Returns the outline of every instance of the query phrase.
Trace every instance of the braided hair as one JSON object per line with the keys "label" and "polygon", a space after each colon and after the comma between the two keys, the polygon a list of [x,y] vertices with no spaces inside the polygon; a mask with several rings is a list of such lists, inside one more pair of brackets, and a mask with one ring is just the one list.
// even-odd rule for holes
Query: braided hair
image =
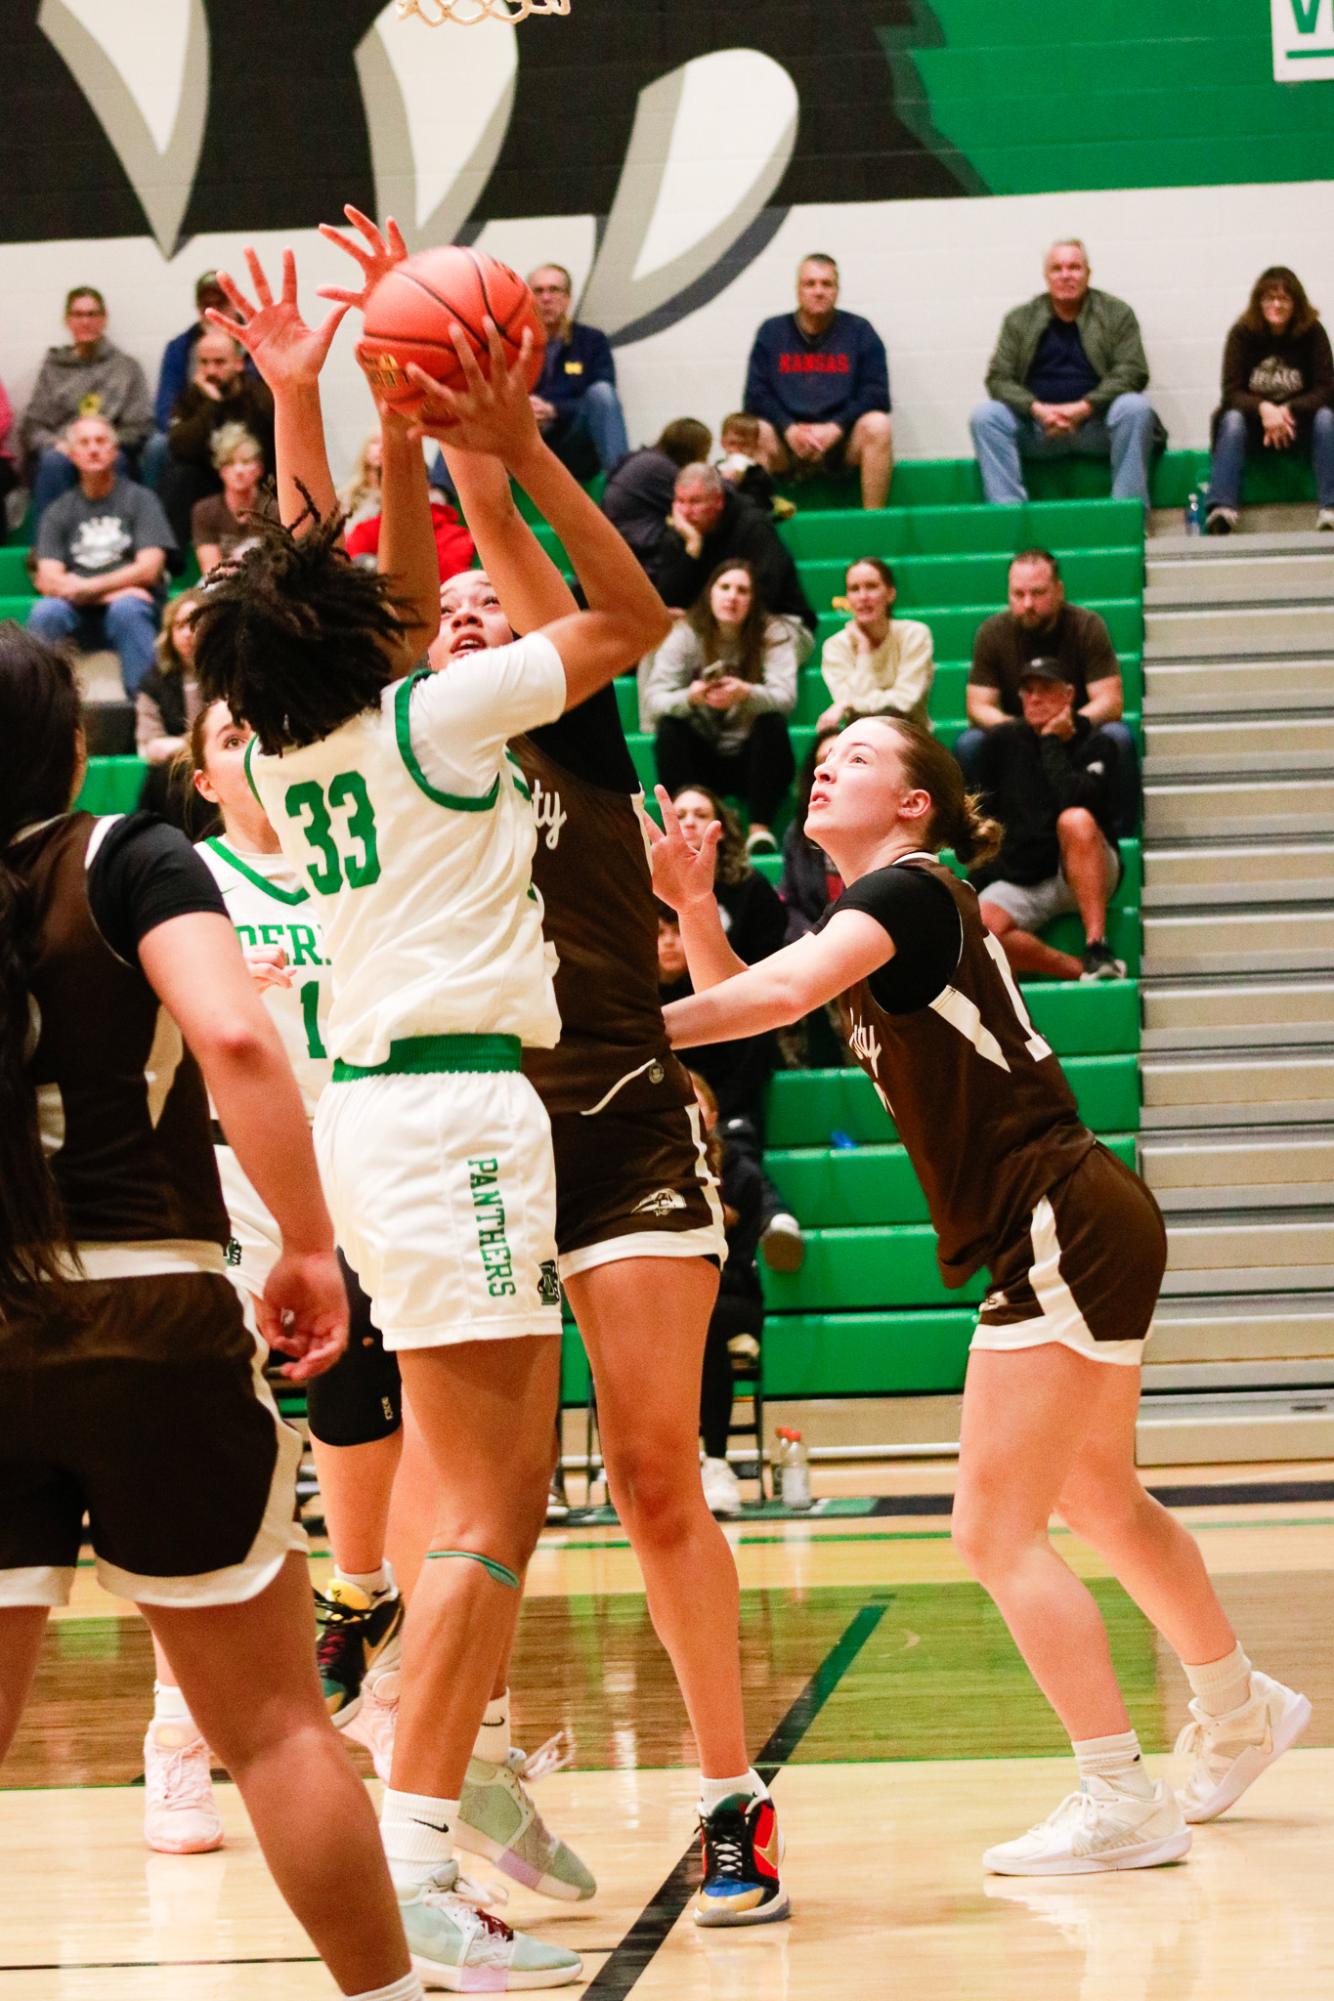
{"label": "braided hair", "polygon": [[322,519],[303,486],[307,509],[292,527],[257,515],[249,522],[257,542],[210,574],[195,616],[195,666],[203,701],[225,700],[236,718],[250,724],[263,752],[272,755],[321,740],[350,719],[376,706],[383,688],[397,676],[389,652],[405,631],[404,607],[384,577],[351,563],[341,545],[342,514]]}

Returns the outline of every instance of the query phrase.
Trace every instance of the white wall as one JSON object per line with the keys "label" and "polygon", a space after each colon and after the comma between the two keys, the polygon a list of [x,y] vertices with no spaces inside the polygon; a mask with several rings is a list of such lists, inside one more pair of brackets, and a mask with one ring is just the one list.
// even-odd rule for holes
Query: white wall
{"label": "white wall", "polygon": [[[834,206],[794,210],[765,251],[707,306],[666,332],[617,351],[632,441],[650,439],[670,417],[692,414],[713,422],[739,401],[749,343],[758,320],[790,304],[795,263],[810,248],[828,249],[843,265],[845,306],[868,314],[887,340],[896,417],[896,451],[901,458],[956,456],[969,451],[967,421],[1002,312],[1040,287],[1042,249],[1055,235],[1079,234],[1089,243],[1096,283],[1131,301],[1140,316],[1152,371],[1151,392],[1176,446],[1205,444],[1225,333],[1265,264],[1288,262],[1334,318],[1334,273],[1329,224],[1334,181]],[[198,236],[169,263],[147,238],[0,246],[0,375],[17,410],[22,408],[46,345],[64,338],[60,315],[64,293],[75,281],[99,285],[109,298],[112,339],[142,360],[154,386],[162,345],[191,320],[195,276],[212,265],[243,271],[238,240]],[[371,406],[352,357],[351,328],[341,334],[328,368],[326,403],[336,473],[342,477],[371,421]],[[256,247],[274,274],[284,242],[296,248],[306,311],[320,282],[346,282],[351,265],[312,230],[257,238]],[[525,268],[552,254],[553,228],[539,220],[485,231],[480,241]],[[578,252],[593,236],[565,221],[560,245],[582,279]]]}

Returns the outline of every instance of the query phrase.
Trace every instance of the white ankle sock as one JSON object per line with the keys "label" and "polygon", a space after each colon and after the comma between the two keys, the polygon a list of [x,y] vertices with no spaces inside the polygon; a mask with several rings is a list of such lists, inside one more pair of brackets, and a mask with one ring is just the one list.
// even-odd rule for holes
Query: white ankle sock
{"label": "white ankle sock", "polygon": [[336,1566],[334,1574],[335,1579],[348,1583],[372,1598],[392,1593],[396,1588],[392,1567],[386,1559],[375,1570],[362,1573],[352,1572]]}
{"label": "white ankle sock", "polygon": [[701,1775],[700,1788],[700,1812],[706,1817],[718,1808],[725,1799],[739,1794],[750,1797],[766,1797],[768,1789],[753,1768],[748,1768],[745,1772],[735,1777],[713,1778]]}
{"label": "white ankle sock", "polygon": [[475,1742],[473,1756],[494,1764],[504,1764],[511,1749],[510,1693],[507,1688],[501,1696],[492,1698],[488,1703]]}
{"label": "white ankle sock", "polygon": [[175,1724],[194,1732],[195,1726],[183,1694],[179,1688],[154,1682],[154,1722]]}
{"label": "white ankle sock", "polygon": [[413,1970],[394,1983],[352,1996],[346,1997],[346,2001],[424,2001],[424,1992],[419,1976]]}
{"label": "white ankle sock", "polygon": [[382,1799],[381,1834],[390,1874],[396,1889],[409,1889],[422,1882],[425,1877],[453,1858],[459,1800],[400,1792],[386,1786]]}
{"label": "white ankle sock", "polygon": [[1239,1643],[1229,1654],[1215,1661],[1198,1665],[1182,1664],[1193,1694],[1207,1714],[1213,1717],[1223,1716],[1249,1702],[1251,1691],[1251,1664]]}
{"label": "white ankle sock", "polygon": [[1119,1790],[1142,1798],[1151,1795],[1153,1783],[1142,1763],[1142,1756],[1136,1732],[1130,1731],[1088,1740],[1071,1742],[1081,1780],[1096,1777]]}

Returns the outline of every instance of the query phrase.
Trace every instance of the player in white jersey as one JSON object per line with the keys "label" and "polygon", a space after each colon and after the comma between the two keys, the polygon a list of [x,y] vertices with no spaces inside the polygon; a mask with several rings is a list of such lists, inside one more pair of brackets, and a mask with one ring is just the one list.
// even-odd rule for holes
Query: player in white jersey
{"label": "player in white jersey", "polygon": [[[268,526],[258,547],[218,574],[198,615],[200,683],[255,730],[247,769],[288,857],[316,896],[334,972],[328,1038],[334,1079],[316,1114],[316,1141],[339,1239],[366,1286],[436,1468],[452,1561],[434,1561],[417,1590],[405,1633],[405,1696],[383,1816],[384,1840],[415,1959],[425,1974],[451,1987],[556,1985],[580,1977],[578,1956],[509,1933],[460,1898],[452,1843],[464,1775],[509,1627],[510,1592],[518,1588],[545,1512],[560,1356],[549,1123],[518,1065],[523,1044],[551,1047],[559,1030],[530,870],[535,834],[528,801],[505,755],[506,738],[578,704],[666,634],[667,614],[625,543],[541,441],[523,381],[526,354],[455,400],[456,447],[499,456],[561,535],[591,608],[441,677],[402,673],[438,625],[438,574],[421,453],[403,422],[383,411],[385,527],[380,551],[400,594],[342,556],[336,516],[311,523],[291,470],[302,441],[321,434],[317,380],[327,342],[301,325],[290,258],[278,302],[250,257],[257,306],[232,288],[243,340],[275,394],[280,509],[296,529]],[[309,491],[317,508],[332,510],[332,493]]]}

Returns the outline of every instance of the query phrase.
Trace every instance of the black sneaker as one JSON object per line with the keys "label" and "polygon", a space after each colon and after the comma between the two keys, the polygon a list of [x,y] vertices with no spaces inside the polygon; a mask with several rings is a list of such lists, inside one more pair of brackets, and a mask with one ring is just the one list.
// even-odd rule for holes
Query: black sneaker
{"label": "black sneaker", "polygon": [[694,1922],[705,1927],[741,1926],[783,1920],[789,1916],[789,1898],[779,1874],[784,1845],[771,1798],[739,1794],[725,1799],[712,1813],[700,1819],[703,1879],[694,1901]]}
{"label": "black sneaker", "polygon": [[316,1591],[315,1598],[318,1627],[317,1660],[326,1707],[334,1723],[339,1729],[352,1720],[360,1709],[366,1675],[393,1667],[398,1662],[405,1609],[401,1594],[396,1590],[372,1599],[357,1587],[340,1578],[335,1578],[327,1596]]}
{"label": "black sneaker", "polygon": [[1094,940],[1087,943],[1080,977],[1082,982],[1119,979],[1126,977],[1126,964],[1115,957],[1104,940]]}

